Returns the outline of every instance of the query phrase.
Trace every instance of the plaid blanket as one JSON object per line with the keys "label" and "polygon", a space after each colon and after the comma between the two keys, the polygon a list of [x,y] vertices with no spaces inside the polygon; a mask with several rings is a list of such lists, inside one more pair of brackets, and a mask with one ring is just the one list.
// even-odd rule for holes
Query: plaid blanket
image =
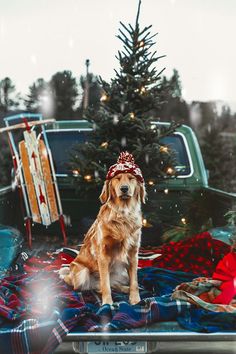
{"label": "plaid blanket", "polygon": [[177,320],[180,326],[188,330],[192,331],[210,333],[214,332],[231,331],[235,331],[236,335],[236,313],[218,312],[211,311],[203,309],[198,309],[192,306],[187,309],[178,316]]}
{"label": "plaid blanket", "polygon": [[13,354],[45,354],[52,353],[61,342],[67,333],[72,330],[80,331],[96,331],[130,329],[140,327],[158,321],[174,320],[183,312],[191,306],[187,301],[170,300],[170,294],[179,283],[192,280],[194,275],[181,272],[174,272],[153,268],[139,269],[139,283],[141,287],[141,302],[134,306],[129,305],[127,295],[113,291],[114,306],[107,305],[101,306],[101,300],[97,293],[91,291],[79,292],[73,291],[58,277],[57,273],[41,271],[36,273],[15,276],[4,278],[0,283],[0,318],[1,322],[0,337],[0,347],[3,354]]}
{"label": "plaid blanket", "polygon": [[197,306],[209,311],[217,312],[221,312],[236,313],[236,302],[234,298],[230,304],[224,304],[216,303],[215,300],[221,292],[220,288],[222,282],[217,280],[204,278],[196,278],[192,282],[179,284],[172,295],[172,299],[177,299],[187,301]]}
{"label": "plaid blanket", "polygon": [[[177,320],[183,328],[199,331],[218,331],[224,329],[236,329],[236,313],[218,313],[200,309],[188,301],[177,298],[170,298],[173,291],[180,283],[190,283],[197,274],[209,275],[213,272],[216,260],[220,259],[229,250],[221,243],[213,244],[209,234],[202,234],[193,239],[182,244],[174,243],[162,248],[162,257],[156,258],[153,263],[156,267],[160,265],[172,270],[148,267],[140,269],[138,273],[140,289],[141,302],[134,306],[129,305],[127,295],[116,292],[112,294],[114,302],[113,306],[106,305],[101,307],[101,298],[97,293],[90,291],[80,293],[73,290],[60,280],[56,271],[60,266],[61,262],[66,263],[71,261],[67,258],[53,261],[46,259],[31,259],[32,265],[29,261],[24,269],[28,274],[6,277],[0,281],[0,343],[1,353],[8,354],[51,354],[69,331],[105,331],[131,329],[147,325],[159,321]],[[193,253],[195,258],[191,259]],[[154,251],[159,253],[159,249]]]}
{"label": "plaid blanket", "polygon": [[195,306],[191,306],[184,312],[177,316],[177,320],[180,326],[188,330],[202,332],[234,331],[236,331],[236,302],[234,298],[230,304],[225,304],[215,303],[215,299],[219,297],[221,285],[221,281],[215,279],[199,278],[189,282],[178,285],[171,297],[172,299],[186,301]]}
{"label": "plaid blanket", "polygon": [[207,231],[194,236],[189,239],[185,239],[178,242],[170,242],[159,247],[155,251],[156,253],[161,254],[161,256],[153,260],[152,266],[173,270],[178,270],[203,275],[207,277],[211,277],[218,263],[222,258],[226,254],[230,251],[230,246],[218,240],[213,239]]}

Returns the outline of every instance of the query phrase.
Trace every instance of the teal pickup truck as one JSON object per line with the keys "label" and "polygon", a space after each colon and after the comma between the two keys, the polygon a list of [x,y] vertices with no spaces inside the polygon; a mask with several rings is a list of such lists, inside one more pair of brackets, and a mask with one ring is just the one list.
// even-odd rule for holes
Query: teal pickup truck
{"label": "teal pickup truck", "polygon": [[[150,181],[146,181],[148,193],[148,200],[143,210],[144,216],[142,242],[142,246],[156,246],[162,243],[163,237],[168,231],[179,227],[185,230],[188,224],[197,232],[207,225],[218,235],[230,235],[226,231],[224,214],[235,208],[236,198],[236,193],[228,193],[208,186],[208,174],[206,170],[196,136],[190,127],[182,125],[171,136],[164,138],[163,143],[171,146],[176,151],[177,161],[175,168],[178,172],[177,178],[165,178],[157,185],[153,185]],[[69,170],[68,163],[71,150],[75,144],[82,144],[87,141],[92,128],[87,121],[56,121],[46,125],[46,132],[54,163],[56,176],[69,241],[80,243],[87,228],[95,218],[99,208],[98,195],[89,195],[86,199],[76,191],[76,175]],[[119,353],[119,342],[140,343],[136,346],[131,346],[126,352],[132,352],[138,348],[142,352],[164,352],[165,344],[173,349],[167,352],[174,352],[173,343],[177,351],[189,344],[195,342],[197,353],[203,352],[206,344],[211,348],[215,348],[215,343],[221,341],[226,345],[236,340],[236,332],[219,332],[211,334],[196,333],[184,330],[175,322],[162,322],[133,330],[117,332],[96,333],[86,332],[81,333],[72,331],[66,335],[66,342],[73,342],[70,350],[79,353],[94,353],[101,349],[100,343],[112,343],[110,347],[111,352]],[[17,187],[7,186],[0,189],[0,224],[10,226],[24,233],[24,221],[20,204],[20,199]],[[48,237],[60,233],[59,226],[55,223],[46,228],[34,223],[32,228],[33,238],[33,248],[37,246],[37,236],[42,241],[45,235],[45,245]],[[63,353],[70,352],[68,348],[71,344],[63,343],[56,351]],[[106,353],[109,346],[102,345]],[[153,124],[169,124],[167,123],[153,122]]]}

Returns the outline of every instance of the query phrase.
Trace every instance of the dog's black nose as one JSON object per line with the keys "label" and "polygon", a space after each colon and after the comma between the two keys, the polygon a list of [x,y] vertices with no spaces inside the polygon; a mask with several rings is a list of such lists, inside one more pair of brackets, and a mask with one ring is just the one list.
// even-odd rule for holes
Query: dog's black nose
{"label": "dog's black nose", "polygon": [[124,194],[128,192],[129,187],[126,185],[122,185],[120,188],[120,190],[123,192],[121,193],[125,193]]}

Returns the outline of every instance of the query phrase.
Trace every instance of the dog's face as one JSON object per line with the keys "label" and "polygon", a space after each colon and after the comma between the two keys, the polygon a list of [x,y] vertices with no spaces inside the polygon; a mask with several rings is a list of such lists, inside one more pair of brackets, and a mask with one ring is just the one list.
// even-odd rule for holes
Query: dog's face
{"label": "dog's face", "polygon": [[138,183],[137,179],[131,174],[129,173],[121,173],[117,175],[111,180],[111,190],[115,191],[115,196],[121,199],[122,200],[127,200],[134,196],[135,189],[137,189]]}
{"label": "dog's face", "polygon": [[144,184],[139,182],[136,177],[129,173],[120,173],[112,178],[111,180],[105,181],[102,192],[100,196],[101,203],[104,203],[110,200],[128,201],[133,198],[135,198],[139,201],[145,203],[146,193]]}

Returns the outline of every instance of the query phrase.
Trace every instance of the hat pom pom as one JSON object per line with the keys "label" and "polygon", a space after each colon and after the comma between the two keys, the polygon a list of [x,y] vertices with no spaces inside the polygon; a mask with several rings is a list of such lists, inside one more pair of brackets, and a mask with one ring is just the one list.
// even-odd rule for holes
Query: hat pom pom
{"label": "hat pom pom", "polygon": [[118,164],[123,164],[127,162],[134,164],[134,159],[133,155],[126,151],[127,152],[121,152],[117,161]]}

